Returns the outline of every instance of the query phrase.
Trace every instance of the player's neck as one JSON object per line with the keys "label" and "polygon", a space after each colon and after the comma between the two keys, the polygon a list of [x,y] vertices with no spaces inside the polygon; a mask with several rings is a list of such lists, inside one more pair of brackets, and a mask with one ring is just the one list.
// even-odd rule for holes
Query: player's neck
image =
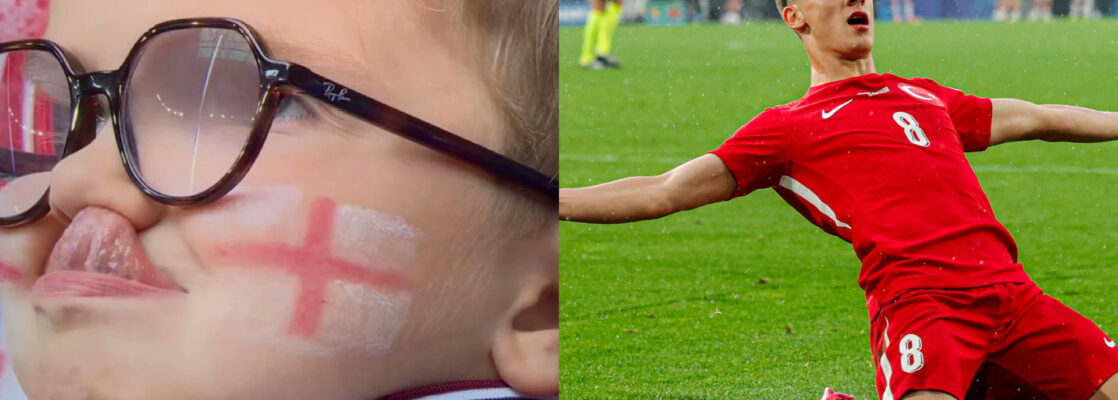
{"label": "player's neck", "polygon": [[860,59],[844,59],[833,57],[810,57],[811,71],[811,86],[816,86],[841,80],[869,74],[876,72],[872,56],[868,56]]}

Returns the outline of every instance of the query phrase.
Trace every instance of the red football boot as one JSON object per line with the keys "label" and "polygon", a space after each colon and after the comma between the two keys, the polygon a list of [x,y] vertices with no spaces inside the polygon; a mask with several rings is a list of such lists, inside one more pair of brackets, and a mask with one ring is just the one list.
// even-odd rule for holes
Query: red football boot
{"label": "red football boot", "polygon": [[836,392],[830,388],[826,387],[821,400],[853,400],[854,396],[844,394]]}

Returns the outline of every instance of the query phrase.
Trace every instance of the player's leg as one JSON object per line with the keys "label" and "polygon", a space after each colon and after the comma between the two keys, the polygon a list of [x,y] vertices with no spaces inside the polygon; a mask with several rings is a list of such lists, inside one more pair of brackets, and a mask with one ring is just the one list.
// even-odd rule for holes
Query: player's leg
{"label": "player's leg", "polygon": [[912,292],[884,306],[875,316],[871,325],[871,340],[876,366],[876,385],[880,399],[963,399],[976,373],[986,357],[987,340],[993,328],[993,316],[997,311],[996,293],[986,287],[972,290],[921,290]]}
{"label": "player's leg", "polygon": [[1036,3],[1039,4],[1041,14],[1040,15],[1042,19],[1046,22],[1050,22],[1052,18],[1052,0],[1035,0]]}
{"label": "player's leg", "polygon": [[1070,13],[1071,19],[1076,19],[1080,18],[1087,19],[1094,18],[1095,6],[1095,0],[1072,0]]}
{"label": "player's leg", "polygon": [[[1112,395],[1111,398],[1118,398],[1114,376],[1118,371],[1118,347],[1095,323],[1050,296],[1043,294],[1033,283],[1006,286],[1006,298],[1013,299],[1013,307],[998,324],[998,329],[991,343],[989,363],[1004,371],[1002,379],[1013,381],[1002,386],[1029,387],[1049,398],[1056,399],[1085,399],[1100,391],[1100,395]],[[991,379],[990,386],[999,384]]]}
{"label": "player's leg", "polygon": [[1118,372],[1109,378],[1102,386],[1089,400],[1118,400]]}
{"label": "player's leg", "polygon": [[996,4],[993,16],[993,20],[996,22],[1000,22],[1005,20],[1008,16],[1008,2],[1005,0],[998,0]]}
{"label": "player's leg", "polygon": [[1033,0],[1032,4],[1028,13],[1028,19],[1035,22],[1039,20],[1041,15],[1041,0]]}
{"label": "player's leg", "polygon": [[598,59],[608,67],[613,67],[615,68],[620,66],[616,59],[612,54],[614,34],[619,24],[622,8],[622,0],[614,0],[608,2],[605,6],[605,12],[599,30],[596,51]]}
{"label": "player's leg", "polygon": [[1075,20],[1082,16],[1084,7],[1083,0],[1071,0],[1070,4],[1070,8],[1069,17],[1074,20]]}
{"label": "player's leg", "polygon": [[594,51],[595,47],[595,41],[599,35],[599,29],[605,13],[606,0],[591,0],[591,11],[587,19],[583,34],[583,43],[579,61],[580,66],[587,68],[591,67],[595,59]]}
{"label": "player's leg", "polygon": [[905,18],[907,22],[912,23],[916,21],[915,13],[914,4],[913,0],[904,0],[905,12]]}

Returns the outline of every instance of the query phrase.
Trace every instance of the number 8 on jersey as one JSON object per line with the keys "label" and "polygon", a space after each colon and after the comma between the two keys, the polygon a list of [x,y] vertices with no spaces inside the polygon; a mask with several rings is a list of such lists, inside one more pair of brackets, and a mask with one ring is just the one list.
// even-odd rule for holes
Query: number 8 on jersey
{"label": "number 8 on jersey", "polygon": [[894,112],[893,117],[894,121],[902,128],[904,129],[904,133],[910,142],[921,147],[928,147],[930,142],[914,117],[910,114],[906,112]]}

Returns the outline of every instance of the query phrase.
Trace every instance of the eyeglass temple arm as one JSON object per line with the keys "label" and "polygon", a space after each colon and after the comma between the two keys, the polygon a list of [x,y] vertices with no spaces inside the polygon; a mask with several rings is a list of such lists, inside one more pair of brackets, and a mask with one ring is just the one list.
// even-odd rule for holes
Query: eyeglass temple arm
{"label": "eyeglass temple arm", "polygon": [[397,109],[331,81],[298,64],[291,64],[288,70],[287,81],[326,103],[330,104],[371,123],[412,141],[452,156],[460,158],[497,176],[509,179],[528,186],[548,196],[554,200],[558,200],[558,184],[556,179],[547,176],[534,169]]}

